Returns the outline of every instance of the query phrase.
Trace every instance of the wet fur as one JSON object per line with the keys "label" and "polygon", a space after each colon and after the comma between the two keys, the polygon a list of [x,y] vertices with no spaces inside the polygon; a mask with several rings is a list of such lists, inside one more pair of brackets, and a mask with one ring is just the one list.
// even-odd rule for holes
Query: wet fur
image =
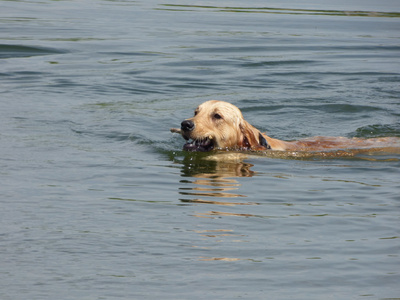
{"label": "wet fur", "polygon": [[266,150],[297,151],[326,151],[344,149],[365,149],[372,148],[376,150],[377,148],[400,149],[400,138],[392,137],[374,138],[368,139],[337,137],[321,137],[321,136],[293,141],[284,141],[272,138],[261,132],[245,120],[240,110],[235,106],[227,102],[215,100],[210,100],[200,105],[195,111],[194,117],[187,119],[194,123],[194,127],[192,130],[176,129],[171,129],[171,131],[181,133],[184,138],[200,141],[210,139],[214,144],[214,149],[249,150]]}

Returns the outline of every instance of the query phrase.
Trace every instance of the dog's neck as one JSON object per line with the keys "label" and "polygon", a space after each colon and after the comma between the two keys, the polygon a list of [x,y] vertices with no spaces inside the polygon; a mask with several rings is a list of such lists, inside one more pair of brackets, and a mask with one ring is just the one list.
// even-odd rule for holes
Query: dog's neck
{"label": "dog's neck", "polygon": [[283,151],[286,150],[290,150],[294,149],[294,145],[292,145],[292,142],[288,142],[277,139],[272,138],[264,134],[263,135],[267,141],[271,148],[271,150],[279,150]]}

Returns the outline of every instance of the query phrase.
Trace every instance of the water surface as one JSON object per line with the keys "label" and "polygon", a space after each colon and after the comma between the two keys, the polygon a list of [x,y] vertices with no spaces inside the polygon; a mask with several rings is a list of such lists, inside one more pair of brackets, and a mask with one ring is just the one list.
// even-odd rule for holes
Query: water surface
{"label": "water surface", "polygon": [[257,154],[220,161],[205,153],[188,153],[181,151],[184,140],[168,131],[170,127],[177,127],[202,102],[211,99],[225,100],[237,105],[250,123],[273,137],[288,140],[318,135],[356,137],[400,136],[400,7],[396,1],[278,2],[253,1],[245,4],[233,0],[190,3],[179,1],[70,1],[2,1],[0,12],[0,147],[0,299],[231,299],[400,299],[399,220],[399,154],[385,153],[335,158],[323,156],[286,156]]}

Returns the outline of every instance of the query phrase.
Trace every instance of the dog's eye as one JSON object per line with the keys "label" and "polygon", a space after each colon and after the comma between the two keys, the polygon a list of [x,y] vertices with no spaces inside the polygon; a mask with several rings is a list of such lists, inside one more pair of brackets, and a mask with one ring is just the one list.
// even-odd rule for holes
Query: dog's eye
{"label": "dog's eye", "polygon": [[220,114],[216,113],[212,116],[216,119],[222,119],[222,116]]}
{"label": "dog's eye", "polygon": [[198,113],[198,110],[195,110],[194,115],[195,117]]}

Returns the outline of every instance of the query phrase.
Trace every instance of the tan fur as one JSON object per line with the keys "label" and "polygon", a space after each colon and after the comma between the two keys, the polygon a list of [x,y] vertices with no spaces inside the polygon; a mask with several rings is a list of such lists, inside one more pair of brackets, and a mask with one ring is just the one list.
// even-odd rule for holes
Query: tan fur
{"label": "tan fur", "polygon": [[[400,147],[400,138],[390,137],[366,139],[337,137],[316,137],[289,142],[272,138],[262,133],[252,125],[245,121],[241,112],[237,107],[224,101],[210,100],[200,105],[195,111],[195,116],[191,118],[187,119],[193,122],[195,126],[193,130],[187,131],[176,129],[171,129],[171,131],[180,133],[187,139],[200,140],[209,139],[213,141],[215,148],[222,149],[253,150],[267,150],[265,149],[288,151],[323,151],[339,149],[346,149],[387,148]],[[268,145],[261,140],[263,136]]]}

